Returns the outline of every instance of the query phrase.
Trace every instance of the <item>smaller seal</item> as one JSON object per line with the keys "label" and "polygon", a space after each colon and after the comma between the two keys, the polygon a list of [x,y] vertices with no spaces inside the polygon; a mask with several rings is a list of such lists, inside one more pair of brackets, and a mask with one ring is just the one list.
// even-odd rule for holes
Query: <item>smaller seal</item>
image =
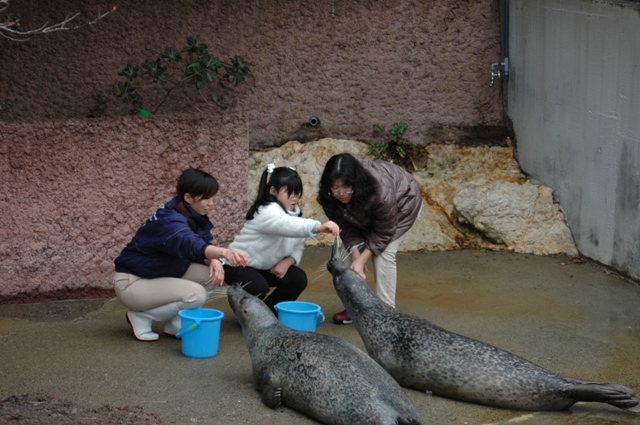
{"label": "smaller seal", "polygon": [[637,395],[630,389],[621,385],[599,383],[557,375],[518,356],[490,345],[446,330],[418,317],[402,313],[381,301],[369,288],[364,280],[335,255],[327,264],[327,268],[333,276],[334,287],[363,341],[369,355],[394,377],[400,385],[454,399],[510,409],[536,411],[554,411],[567,409],[578,401],[607,403],[616,407],[636,413],[640,412]]}
{"label": "smaller seal", "polygon": [[238,285],[229,285],[228,290],[228,301],[242,328],[243,334],[251,359],[255,386],[261,393],[262,402],[270,408],[275,408],[282,404],[306,414],[324,424],[331,425],[376,424],[419,425],[420,421],[415,407],[397,382],[381,367],[360,349],[338,338],[313,332],[295,331],[281,324],[266,305],[259,299],[249,294]]}

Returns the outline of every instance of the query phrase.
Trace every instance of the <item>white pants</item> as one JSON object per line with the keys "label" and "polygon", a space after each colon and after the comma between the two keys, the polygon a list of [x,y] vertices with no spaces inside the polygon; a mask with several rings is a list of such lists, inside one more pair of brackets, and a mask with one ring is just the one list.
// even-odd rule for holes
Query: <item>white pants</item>
{"label": "white pants", "polygon": [[[372,255],[372,260],[374,268],[374,274],[376,285],[376,294],[385,303],[395,308],[395,301],[397,281],[397,252],[402,241],[406,233],[404,235],[390,243],[384,251],[378,255]],[[351,262],[351,257],[347,256],[347,261]]]}
{"label": "white pants", "polygon": [[145,279],[135,275],[124,273],[116,273],[114,279],[115,292],[119,300],[128,308],[135,311],[146,311],[164,305],[175,302],[179,309],[199,308],[206,302],[206,289],[210,289],[212,280],[209,276],[209,266],[197,263],[191,263],[185,274],[180,278],[163,277],[152,279]]}
{"label": "white pants", "polygon": [[397,252],[404,235],[398,239],[390,243],[384,251],[378,255],[371,258],[374,266],[374,274],[376,285],[376,293],[381,300],[390,306],[395,307],[395,303],[397,280]]}
{"label": "white pants", "polygon": [[[402,236],[390,243],[384,251],[377,256],[373,256],[372,260],[374,267],[374,274],[376,285],[376,292],[379,298],[387,304],[395,308],[395,304],[397,280],[397,252],[402,241],[408,232],[407,230]],[[418,214],[417,220],[421,217],[422,205]]]}

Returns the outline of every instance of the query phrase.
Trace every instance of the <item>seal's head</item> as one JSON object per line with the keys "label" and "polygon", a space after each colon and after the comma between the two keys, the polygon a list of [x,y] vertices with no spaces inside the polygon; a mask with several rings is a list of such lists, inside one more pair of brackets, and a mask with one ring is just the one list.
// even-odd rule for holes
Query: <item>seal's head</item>
{"label": "seal's head", "polygon": [[[341,279],[341,275],[342,276],[350,270],[348,265],[342,260],[339,255],[333,255],[331,259],[327,262],[326,267],[333,277],[334,286],[336,286],[336,290],[338,290],[338,287],[343,288],[345,282]],[[352,269],[351,272],[355,273]]]}
{"label": "seal's head", "polygon": [[366,282],[357,272],[353,270],[341,259],[338,254],[328,261],[326,268],[332,274],[334,287],[337,293],[347,310],[352,306],[358,305],[363,308],[367,307],[369,308],[378,305],[382,301],[371,291]]}
{"label": "seal's head", "polygon": [[231,284],[228,288],[227,295],[229,304],[239,322],[244,330],[250,328],[255,329],[269,326],[275,323],[279,323],[271,310],[258,298],[248,293],[238,284]]}
{"label": "seal's head", "polygon": [[340,256],[336,255],[332,255],[331,259],[327,263],[326,267],[329,272],[334,276],[342,272],[348,268],[347,264],[342,260],[341,261]]}

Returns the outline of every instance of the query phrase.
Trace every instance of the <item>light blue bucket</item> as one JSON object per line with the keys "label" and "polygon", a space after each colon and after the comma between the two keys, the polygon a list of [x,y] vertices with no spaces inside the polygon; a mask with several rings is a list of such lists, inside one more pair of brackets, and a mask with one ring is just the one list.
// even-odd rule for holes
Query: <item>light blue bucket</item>
{"label": "light blue bucket", "polygon": [[287,301],[278,303],[274,307],[278,314],[279,321],[284,325],[294,330],[309,331],[315,331],[317,327],[324,323],[325,317],[321,310],[320,306],[312,303],[299,301]]}
{"label": "light blue bucket", "polygon": [[217,354],[219,342],[221,325],[221,319],[224,317],[224,313],[218,310],[202,308],[192,309],[180,310],[178,313],[181,318],[181,329],[175,336],[182,339],[182,352],[185,356],[197,358],[206,358],[213,357]]}

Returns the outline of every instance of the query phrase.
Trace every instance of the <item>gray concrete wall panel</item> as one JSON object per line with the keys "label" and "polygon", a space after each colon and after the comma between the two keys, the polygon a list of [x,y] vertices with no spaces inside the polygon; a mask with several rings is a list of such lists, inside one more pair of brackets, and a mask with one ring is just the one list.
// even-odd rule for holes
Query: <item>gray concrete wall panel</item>
{"label": "gray concrete wall panel", "polygon": [[544,184],[552,187],[564,211],[580,252],[584,255],[614,268],[636,279],[640,278],[640,44],[640,2],[565,1],[557,0],[536,1],[516,0],[510,2],[510,53],[511,76],[508,86],[508,110],[517,138],[518,158],[523,170]]}

